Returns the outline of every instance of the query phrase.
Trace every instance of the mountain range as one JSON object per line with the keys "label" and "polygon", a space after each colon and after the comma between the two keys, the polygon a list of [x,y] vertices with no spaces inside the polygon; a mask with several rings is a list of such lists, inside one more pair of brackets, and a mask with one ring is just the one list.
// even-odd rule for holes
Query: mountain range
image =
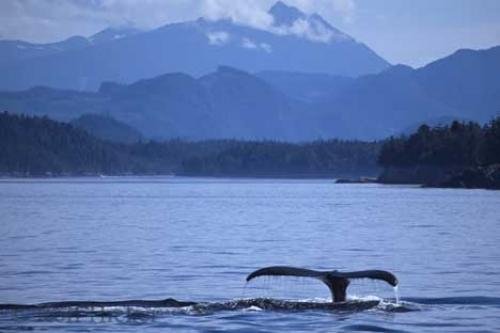
{"label": "mountain range", "polygon": [[164,73],[181,72],[194,76],[201,76],[214,71],[220,64],[252,72],[272,70],[314,72],[348,76],[376,73],[388,67],[388,63],[365,45],[333,27],[318,14],[309,15],[278,1],[268,12],[273,21],[269,26],[258,28],[240,24],[230,19],[208,20],[203,18],[193,21],[169,24],[150,31],[140,31],[133,29],[108,29],[88,38],[82,37],[73,37],[63,42],[37,45],[19,41],[0,41],[0,73],[0,90],[21,90],[40,85],[63,89],[94,91],[105,81],[113,81],[127,84]]}
{"label": "mountain range", "polygon": [[39,87],[25,91],[0,93],[0,107],[13,112],[48,116],[56,120],[69,121],[84,114],[105,114],[138,130],[146,137],[158,139],[175,138],[199,139],[216,138],[237,138],[254,139],[277,138],[285,140],[294,140],[311,136],[307,131],[315,126],[300,128],[296,125],[302,105],[257,77],[245,72],[229,67],[220,67],[216,72],[205,75],[198,79],[182,73],[171,73],[125,85],[109,82],[102,84],[98,92],[82,92]]}
{"label": "mountain range", "polygon": [[36,45],[23,42],[0,41],[0,88],[0,109],[13,112],[47,116],[60,121],[71,122],[104,139],[126,142],[152,138],[161,140],[171,138],[198,139],[269,139],[289,141],[300,141],[328,138],[374,140],[406,132],[424,122],[437,125],[444,119],[487,121],[500,113],[500,47],[483,50],[462,50],[417,69],[402,65],[391,66],[364,45],[333,27],[317,14],[308,15],[279,1],[269,11],[273,23],[266,29],[257,29],[227,20],[210,21],[205,19],[168,25],[146,32],[133,29],[107,29],[88,38],[76,37],[54,44]]}
{"label": "mountain range", "polygon": [[0,92],[0,107],[7,111],[48,116],[57,120],[70,121],[85,114],[104,114],[140,131],[145,138],[166,139],[170,138],[201,139],[227,138],[246,139],[266,139],[301,141],[323,138],[334,138],[371,140],[399,134],[415,125],[427,121],[434,124],[439,119],[466,119],[484,122],[499,114],[500,106],[500,46],[481,51],[463,50],[418,69],[401,65],[393,66],[380,73],[351,78],[330,75],[289,72],[264,72],[253,74],[223,65],[216,71],[198,78],[182,73],[170,73],[128,84],[104,82],[98,92],[83,92],[40,87],[18,92]]}

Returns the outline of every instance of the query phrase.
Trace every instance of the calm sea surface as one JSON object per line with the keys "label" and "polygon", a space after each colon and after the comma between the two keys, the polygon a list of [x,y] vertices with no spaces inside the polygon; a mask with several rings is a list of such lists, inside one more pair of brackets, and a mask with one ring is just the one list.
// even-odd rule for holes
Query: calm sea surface
{"label": "calm sea surface", "polygon": [[[0,180],[0,332],[27,330],[58,332],[192,332],[274,332],[278,331],[317,332],[500,332],[500,191],[427,189],[406,186],[338,185],[329,180],[280,180],[173,178],[109,178],[96,179]],[[387,284],[363,280],[354,282],[348,291],[352,308],[297,307],[299,303],[320,304],[330,301],[328,289],[314,280],[287,278],[265,278],[246,284],[244,277],[255,269],[272,265],[290,265],[315,269],[359,270],[386,269],[398,275],[400,303],[396,303],[394,290]],[[202,305],[179,308],[120,306],[13,309],[5,305],[68,301],[162,300],[168,298],[198,302]],[[268,297],[260,302],[276,306],[268,309],[244,302]]]}

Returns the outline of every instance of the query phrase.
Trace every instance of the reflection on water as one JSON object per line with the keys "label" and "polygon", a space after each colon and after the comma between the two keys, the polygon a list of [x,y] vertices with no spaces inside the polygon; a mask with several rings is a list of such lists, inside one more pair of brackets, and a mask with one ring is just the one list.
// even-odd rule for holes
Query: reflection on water
{"label": "reflection on water", "polygon": [[[0,180],[0,304],[23,304],[66,301],[106,301],[173,298],[192,301],[198,304],[177,308],[120,306],[95,308],[75,307],[68,309],[0,309],[0,331],[28,329],[70,331],[80,330],[137,331],[158,332],[168,329],[178,331],[327,331],[395,331],[412,332],[500,331],[498,312],[500,305],[499,261],[500,191],[421,189],[416,187],[367,185],[339,185],[327,180],[251,180],[172,178],[109,178],[99,179]],[[328,301],[329,291],[321,284],[309,279],[264,278],[246,285],[244,279],[252,270],[269,265],[291,265],[323,270],[333,269],[348,270],[378,268],[393,271],[400,281],[400,297],[387,284],[358,280],[348,288],[350,303],[358,307],[336,311]]]}

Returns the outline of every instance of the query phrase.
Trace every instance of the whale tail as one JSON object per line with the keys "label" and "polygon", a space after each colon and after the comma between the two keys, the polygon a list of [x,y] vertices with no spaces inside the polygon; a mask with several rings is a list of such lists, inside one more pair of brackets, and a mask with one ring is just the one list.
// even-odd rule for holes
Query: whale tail
{"label": "whale tail", "polygon": [[273,266],[260,269],[253,272],[246,278],[247,282],[255,278],[263,276],[282,276],[307,277],[316,279],[324,283],[329,289],[332,295],[333,302],[344,302],[346,299],[346,291],[351,279],[364,279],[366,278],[384,281],[394,287],[398,285],[398,281],[395,275],[387,271],[379,270],[369,270],[349,272],[340,272],[335,270],[331,271],[320,271],[284,266]]}

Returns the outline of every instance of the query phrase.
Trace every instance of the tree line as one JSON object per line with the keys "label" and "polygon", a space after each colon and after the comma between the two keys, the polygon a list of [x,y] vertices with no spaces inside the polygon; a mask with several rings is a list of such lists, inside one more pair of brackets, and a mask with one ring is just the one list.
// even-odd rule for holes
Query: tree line
{"label": "tree line", "polygon": [[69,124],[57,122],[45,117],[34,117],[3,112],[0,116],[0,174],[20,176],[69,175],[120,175],[133,174],[138,175],[169,174],[215,176],[319,176],[332,177],[341,176],[376,175],[378,171],[377,158],[381,144],[376,142],[344,141],[338,140],[318,141],[300,144],[270,141],[209,140],[192,142],[183,140],[171,140],[163,142],[149,141],[130,144],[120,144],[97,139],[83,130],[76,128]]}
{"label": "tree line", "polygon": [[392,137],[385,141],[381,148],[378,160],[379,164],[384,167],[395,167],[434,166],[442,168],[451,168],[460,169],[500,164],[500,116],[482,126],[474,122],[463,123],[456,121],[449,125],[431,128],[427,125],[420,126],[417,132],[408,136]]}

